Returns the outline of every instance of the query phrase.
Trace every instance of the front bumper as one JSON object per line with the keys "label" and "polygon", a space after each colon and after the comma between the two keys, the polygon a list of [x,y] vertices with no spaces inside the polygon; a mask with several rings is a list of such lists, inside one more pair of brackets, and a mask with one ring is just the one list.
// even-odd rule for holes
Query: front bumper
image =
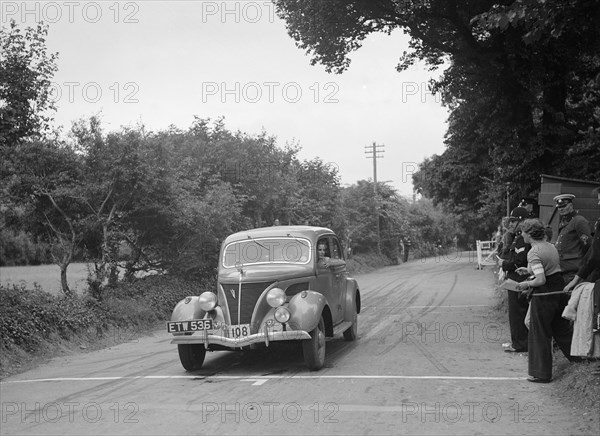
{"label": "front bumper", "polygon": [[303,340],[312,338],[308,332],[300,330],[268,332],[263,331],[243,337],[237,338],[231,338],[209,333],[207,331],[195,333],[194,335],[187,335],[175,336],[170,344],[204,344],[207,349],[210,344],[220,345],[231,348],[238,348],[257,343],[264,343],[268,346],[271,341]]}

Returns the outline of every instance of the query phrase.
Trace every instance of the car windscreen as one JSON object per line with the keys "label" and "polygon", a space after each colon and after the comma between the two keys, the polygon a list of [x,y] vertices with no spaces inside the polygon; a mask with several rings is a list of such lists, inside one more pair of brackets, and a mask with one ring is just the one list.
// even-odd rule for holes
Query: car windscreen
{"label": "car windscreen", "polygon": [[222,261],[224,267],[233,267],[237,264],[249,265],[247,264],[280,263],[307,264],[311,259],[311,245],[309,240],[303,238],[289,237],[282,237],[280,238],[250,238],[246,240],[234,242],[227,245],[223,250]]}

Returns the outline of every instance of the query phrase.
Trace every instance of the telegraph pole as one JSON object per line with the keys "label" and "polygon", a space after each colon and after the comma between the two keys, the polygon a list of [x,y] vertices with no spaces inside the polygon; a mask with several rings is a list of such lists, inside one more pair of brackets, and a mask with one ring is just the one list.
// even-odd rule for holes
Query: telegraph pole
{"label": "telegraph pole", "polygon": [[505,185],[506,187],[506,201],[507,213],[507,217],[510,217],[510,205],[509,201],[510,193],[509,187],[510,189],[510,183],[507,182]]}
{"label": "telegraph pole", "polygon": [[377,176],[377,158],[383,158],[384,145],[378,145],[374,142],[369,146],[365,146],[365,154],[367,154],[367,158],[372,158],[373,164],[373,173],[374,207],[374,212],[376,224],[377,236],[377,250],[378,254],[381,254],[381,246],[380,227],[379,222],[378,199]]}

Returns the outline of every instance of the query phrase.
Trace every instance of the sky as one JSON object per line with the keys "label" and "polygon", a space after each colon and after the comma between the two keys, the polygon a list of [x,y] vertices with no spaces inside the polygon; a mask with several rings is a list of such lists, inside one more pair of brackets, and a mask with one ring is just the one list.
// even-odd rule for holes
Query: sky
{"label": "sky", "polygon": [[425,158],[442,152],[448,112],[428,90],[427,82],[441,73],[419,65],[399,74],[395,69],[401,55],[408,47],[408,37],[401,32],[369,35],[359,50],[351,54],[351,67],[342,74],[328,74],[322,65],[310,66],[310,56],[297,47],[269,1],[25,1],[0,2],[1,24],[6,27],[12,18],[23,27],[41,20],[49,24],[48,51],[59,53],[58,70],[52,81],[52,97],[56,104],[55,124],[67,131],[74,120],[100,113],[105,131],[117,130],[121,127],[143,124],[148,131],[159,131],[172,125],[186,130],[196,117],[215,119],[223,117],[227,129],[257,135],[263,132],[276,137],[278,145],[294,144],[301,147],[299,159],[319,158],[338,169],[343,185],[373,178],[373,160],[368,158],[365,148],[375,143],[384,150],[377,162],[377,180],[387,182],[405,196],[412,195],[411,175]]}

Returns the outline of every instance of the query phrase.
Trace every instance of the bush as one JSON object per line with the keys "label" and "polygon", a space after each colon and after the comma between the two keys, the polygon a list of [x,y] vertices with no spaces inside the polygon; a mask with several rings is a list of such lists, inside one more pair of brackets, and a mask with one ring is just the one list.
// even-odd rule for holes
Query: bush
{"label": "bush", "polygon": [[53,334],[57,334],[61,337],[67,339],[73,334],[86,330],[92,326],[101,326],[106,324],[106,316],[93,302],[86,298],[75,296],[71,298],[63,296],[54,296],[43,291],[39,288],[27,289],[24,285],[7,287],[0,285],[0,292],[2,297],[0,301],[0,344],[3,349],[16,345],[29,351],[34,350],[39,346],[41,341],[50,338]]}
{"label": "bush", "polygon": [[152,325],[159,320],[153,310],[148,306],[142,298],[131,298],[113,299],[106,299],[103,304],[110,316],[111,324],[121,328],[140,327],[144,327]]}
{"label": "bush", "polygon": [[107,288],[104,299],[100,302],[87,295],[81,296],[75,295],[71,297],[51,295],[40,288],[29,289],[24,285],[0,286],[0,349],[6,350],[17,347],[27,352],[35,352],[41,348],[43,342],[51,341],[55,338],[68,339],[93,332],[101,334],[112,327],[123,328],[135,327],[140,328],[153,327],[157,321],[169,319],[171,313],[177,302],[189,295],[197,295],[206,290],[214,290],[214,280],[202,283],[186,281],[165,276],[149,276],[132,283],[120,283],[114,288]]}
{"label": "bush", "polygon": [[105,299],[120,299],[129,298],[134,299],[141,305],[147,306],[155,315],[159,319],[169,319],[173,309],[178,302],[188,296],[193,295],[198,295],[205,291],[214,291],[216,288],[216,279],[209,279],[202,282],[198,281],[191,281],[163,275],[155,275],[138,279],[132,283],[119,283],[116,287],[105,290]]}
{"label": "bush", "polygon": [[38,265],[52,262],[49,252],[49,248],[48,244],[40,242],[35,242],[31,236],[22,231],[17,232],[7,229],[2,229],[0,232],[0,266]]}

